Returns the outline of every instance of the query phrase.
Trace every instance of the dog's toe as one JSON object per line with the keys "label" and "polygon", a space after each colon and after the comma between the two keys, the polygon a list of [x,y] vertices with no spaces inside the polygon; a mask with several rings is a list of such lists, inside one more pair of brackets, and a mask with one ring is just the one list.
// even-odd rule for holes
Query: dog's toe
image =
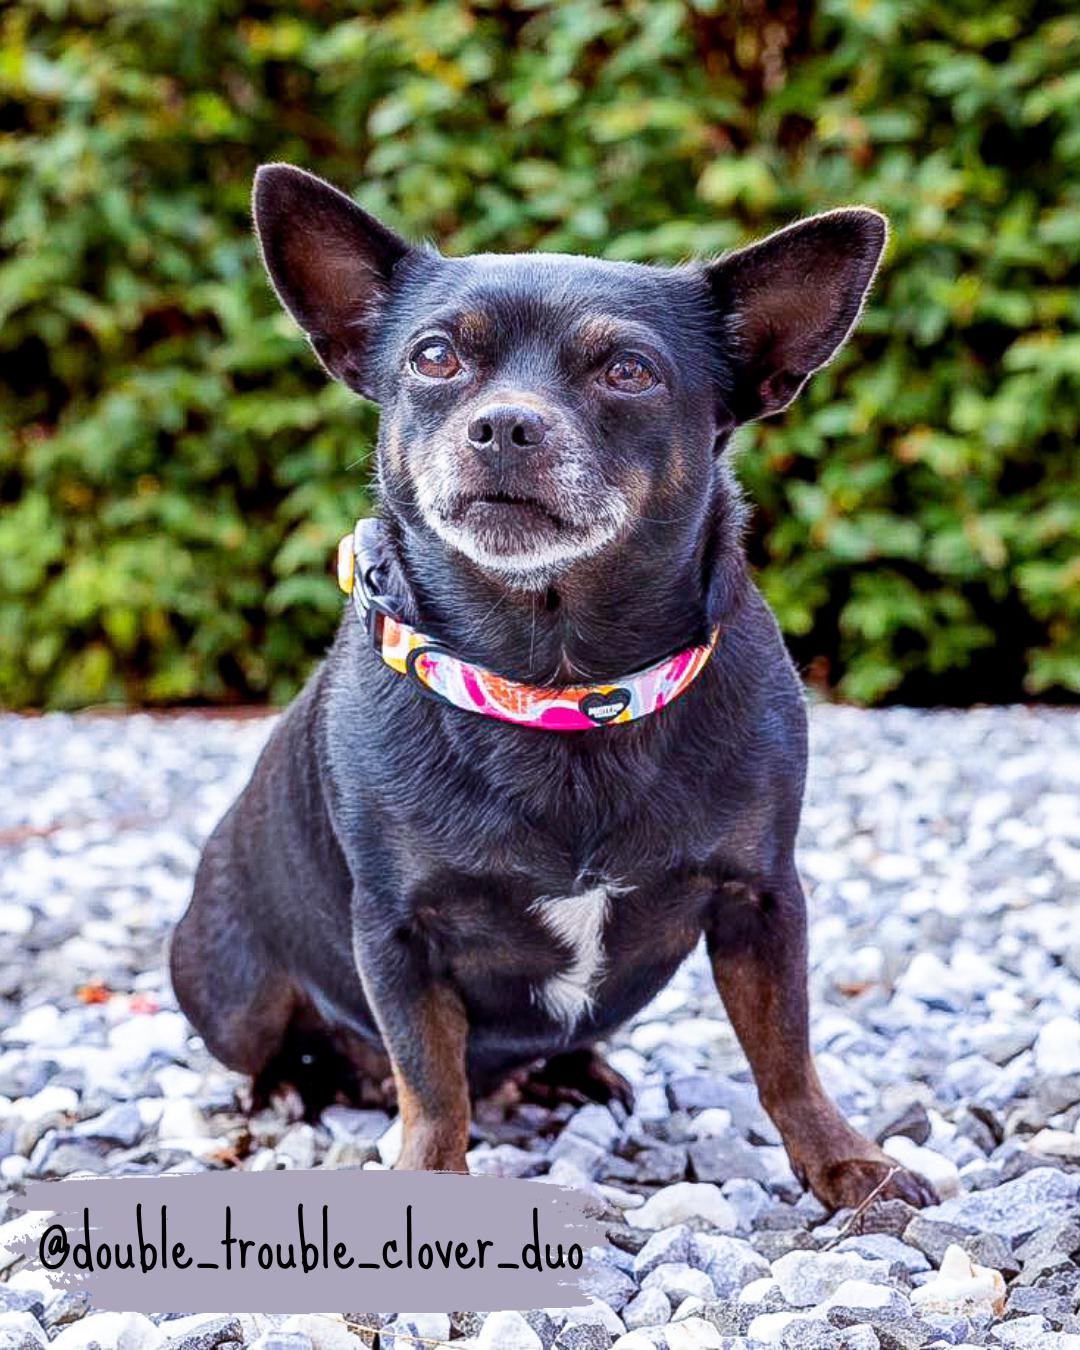
{"label": "dog's toe", "polygon": [[878,1200],[901,1199],[916,1209],[938,1204],[938,1197],[928,1180],[883,1156],[879,1158],[845,1158],[809,1174],[810,1187],[819,1200],[832,1210],[859,1207],[871,1199]]}
{"label": "dog's toe", "polygon": [[919,1174],[901,1168],[891,1179],[889,1183],[893,1189],[886,1198],[899,1198],[916,1208],[933,1206],[939,1203],[939,1198],[931,1183]]}

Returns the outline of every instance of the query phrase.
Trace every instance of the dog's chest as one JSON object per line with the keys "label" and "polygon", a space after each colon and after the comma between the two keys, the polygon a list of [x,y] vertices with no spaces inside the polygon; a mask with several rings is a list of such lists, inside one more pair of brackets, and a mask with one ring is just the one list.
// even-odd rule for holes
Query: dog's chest
{"label": "dog's chest", "polygon": [[530,911],[563,952],[563,964],[559,970],[538,982],[535,987],[536,999],[554,1019],[569,1027],[576,1025],[581,1017],[592,1010],[596,986],[603,972],[605,961],[605,944],[612,903],[630,890],[626,886],[602,882],[586,890],[557,897],[541,897],[530,906]]}
{"label": "dog's chest", "polygon": [[552,964],[532,973],[529,983],[531,1001],[568,1033],[587,1025],[606,1025],[614,1008],[626,1013],[626,1000],[638,1001],[632,991],[652,985],[656,970],[670,969],[687,955],[700,935],[704,908],[710,889],[704,877],[668,876],[635,884],[603,877],[587,888],[576,888],[563,895],[541,896],[529,905],[528,912],[547,944]]}
{"label": "dog's chest", "polygon": [[587,878],[545,888],[495,877],[443,876],[414,900],[413,915],[456,984],[467,994],[479,1021],[502,1020],[507,1027],[521,1019],[556,1025],[564,1033],[608,1021],[608,1013],[650,981],[650,972],[670,967],[688,953],[700,933],[704,889],[695,881],[669,875],[631,882],[595,874]]}

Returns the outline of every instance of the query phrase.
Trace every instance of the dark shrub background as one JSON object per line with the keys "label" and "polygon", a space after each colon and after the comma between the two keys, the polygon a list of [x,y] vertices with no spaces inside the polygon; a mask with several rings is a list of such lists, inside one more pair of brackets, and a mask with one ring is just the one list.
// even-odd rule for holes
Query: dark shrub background
{"label": "dark shrub background", "polygon": [[677,0],[494,4],[231,3],[227,0],[43,0],[6,6],[0,22],[0,701],[14,706],[287,699],[326,646],[341,606],[327,566],[336,539],[362,510],[375,411],[328,384],[262,278],[249,229],[248,185],[260,160],[288,159],[334,179],[404,232],[433,237],[447,251],[543,248],[660,261],[727,249],[806,212],[862,200],[891,216],[893,243],[858,337],[789,414],[744,432],[738,471],[757,504],[749,545],[765,591],[809,677],[849,699],[960,702],[1074,695],[1080,688],[1077,432],[1080,408],[1080,14],[1073,3],[794,0],[726,6]]}

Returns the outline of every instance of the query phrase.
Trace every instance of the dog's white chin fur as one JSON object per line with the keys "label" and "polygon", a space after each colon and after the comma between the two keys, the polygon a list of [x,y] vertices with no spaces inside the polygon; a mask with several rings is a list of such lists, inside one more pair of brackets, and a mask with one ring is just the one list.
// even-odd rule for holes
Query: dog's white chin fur
{"label": "dog's white chin fur", "polygon": [[611,513],[613,517],[598,522],[587,530],[567,538],[540,543],[535,549],[517,552],[504,552],[490,549],[469,530],[449,522],[436,511],[422,510],[425,519],[434,532],[448,545],[503,582],[523,590],[538,590],[546,588],[561,571],[571,564],[596,553],[616,537],[625,523],[626,513],[625,505],[620,501],[621,511]]}

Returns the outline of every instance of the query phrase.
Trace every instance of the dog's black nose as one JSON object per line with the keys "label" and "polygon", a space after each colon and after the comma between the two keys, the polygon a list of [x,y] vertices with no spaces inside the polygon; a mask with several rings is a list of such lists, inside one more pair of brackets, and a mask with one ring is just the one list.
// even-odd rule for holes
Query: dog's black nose
{"label": "dog's black nose", "polygon": [[467,433],[470,445],[480,451],[511,452],[538,446],[544,441],[547,428],[543,417],[536,411],[527,407],[509,404],[487,406],[468,426]]}

